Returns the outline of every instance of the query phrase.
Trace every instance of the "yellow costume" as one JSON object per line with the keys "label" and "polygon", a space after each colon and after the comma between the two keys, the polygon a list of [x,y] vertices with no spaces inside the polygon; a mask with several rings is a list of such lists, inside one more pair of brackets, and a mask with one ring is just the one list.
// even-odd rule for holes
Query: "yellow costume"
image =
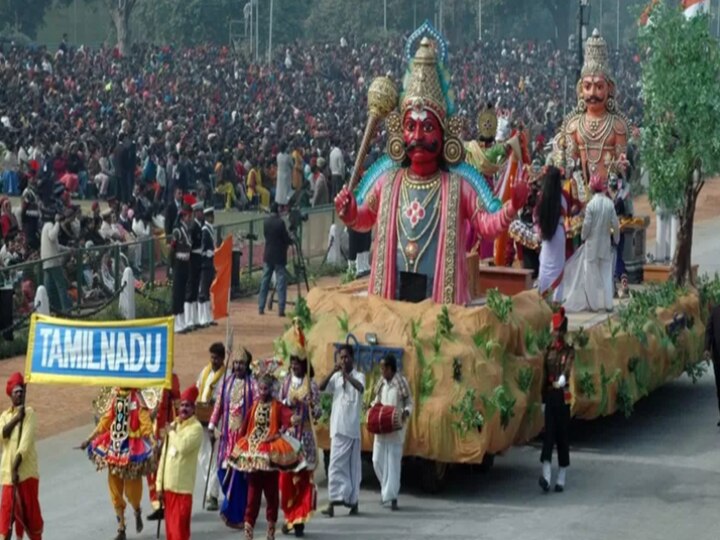
{"label": "yellow costume", "polygon": [[259,199],[259,205],[264,208],[269,208],[270,204],[270,191],[263,186],[262,175],[259,168],[255,167],[250,170],[247,179],[247,188],[248,198],[252,200],[252,199],[256,194]]}

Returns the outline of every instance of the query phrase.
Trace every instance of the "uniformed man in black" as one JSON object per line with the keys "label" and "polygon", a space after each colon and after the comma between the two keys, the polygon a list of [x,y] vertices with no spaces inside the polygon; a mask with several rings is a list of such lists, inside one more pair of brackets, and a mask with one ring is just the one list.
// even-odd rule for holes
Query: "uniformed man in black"
{"label": "uniformed man in black", "polygon": [[29,248],[34,251],[39,250],[40,246],[40,216],[39,197],[37,193],[37,177],[35,171],[31,171],[26,189],[23,191],[21,201],[21,214],[23,230]]}
{"label": "uniformed man in black", "polygon": [[198,311],[198,297],[200,282],[200,275],[202,260],[202,229],[204,221],[203,204],[196,201],[191,208],[194,216],[189,226],[189,232],[191,244],[190,265],[189,275],[187,284],[184,309],[185,319],[185,330],[190,331],[195,329],[199,326]]}
{"label": "uniformed man in black", "polygon": [[566,480],[566,470],[570,463],[569,456],[569,429],[571,414],[570,409],[571,397],[569,387],[569,381],[575,354],[574,348],[565,341],[568,325],[568,321],[563,307],[552,318],[553,341],[545,351],[543,369],[543,385],[542,394],[544,410],[545,426],[541,457],[542,473],[539,479],[539,486],[546,492],[550,490],[551,474],[551,466],[553,447],[557,448],[559,470],[555,485],[555,492],[564,492]]}
{"label": "uniformed man in black", "polygon": [[201,327],[205,327],[218,324],[214,322],[211,307],[210,288],[215,276],[214,259],[216,244],[216,237],[214,227],[214,208],[209,207],[204,209],[204,223],[202,229],[202,257],[200,279],[200,284],[198,297],[199,315],[199,322]]}
{"label": "uniformed man in black", "polygon": [[191,199],[184,201],[181,207],[179,217],[172,232],[173,262],[173,281],[172,300],[173,314],[175,318],[175,332],[185,333],[187,324],[185,317],[185,304],[186,292],[190,270],[190,261],[191,243],[188,225],[192,218]]}

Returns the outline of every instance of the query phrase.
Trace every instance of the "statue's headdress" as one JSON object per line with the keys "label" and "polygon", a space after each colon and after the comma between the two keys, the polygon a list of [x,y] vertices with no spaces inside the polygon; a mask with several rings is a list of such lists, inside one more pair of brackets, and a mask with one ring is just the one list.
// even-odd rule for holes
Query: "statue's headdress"
{"label": "statue's headdress", "polygon": [[464,148],[460,139],[462,128],[462,120],[456,116],[455,96],[450,87],[450,76],[445,67],[448,59],[447,45],[442,36],[429,21],[425,21],[408,39],[405,48],[405,55],[408,65],[403,82],[403,90],[400,96],[399,113],[391,113],[386,120],[390,135],[387,146],[389,155],[394,161],[402,162],[405,158],[405,150],[402,138],[402,116],[410,109],[432,112],[438,119],[445,130],[444,137],[443,157],[450,166],[459,163],[464,159]]}
{"label": "statue's headdress", "polygon": [[289,351],[291,356],[294,356],[303,361],[307,361],[306,341],[302,326],[302,320],[298,317],[293,318],[293,324],[294,342]]}
{"label": "statue's headdress", "polygon": [[589,75],[603,75],[609,82],[614,83],[614,79],[611,70],[607,43],[596,28],[586,42],[585,50],[584,63],[581,72],[581,77],[585,77]]}

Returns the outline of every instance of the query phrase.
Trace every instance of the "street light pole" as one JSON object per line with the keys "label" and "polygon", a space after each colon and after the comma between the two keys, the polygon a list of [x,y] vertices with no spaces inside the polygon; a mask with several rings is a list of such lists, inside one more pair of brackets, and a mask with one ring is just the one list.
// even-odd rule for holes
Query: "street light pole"
{"label": "street light pole", "polygon": [[260,57],[259,54],[259,4],[258,0],[253,0],[255,4],[256,8],[255,31],[255,59],[256,63],[258,62]]}
{"label": "street light pole", "polygon": [[620,0],[617,0],[617,5],[616,26],[616,45],[618,52],[620,48]]}
{"label": "street light pole", "polygon": [[482,41],[482,0],[478,0],[478,39],[481,43]]}
{"label": "street light pole", "polygon": [[268,65],[271,65],[272,61],[272,52],[273,30],[273,9],[274,1],[270,0],[269,24],[268,52]]}
{"label": "street light pole", "polygon": [[387,0],[384,0],[384,5],[383,3],[384,11],[383,16],[384,28],[384,32],[387,33]]}

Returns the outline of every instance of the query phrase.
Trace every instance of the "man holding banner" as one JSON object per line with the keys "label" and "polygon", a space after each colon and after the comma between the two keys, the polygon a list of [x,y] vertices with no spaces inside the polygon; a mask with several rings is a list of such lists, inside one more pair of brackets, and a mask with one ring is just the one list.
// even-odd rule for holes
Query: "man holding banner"
{"label": "man holding banner", "polygon": [[0,464],[0,476],[2,480],[2,500],[0,504],[0,537],[7,538],[11,535],[11,525],[14,520],[17,537],[22,538],[25,531],[30,540],[41,540],[43,529],[43,520],[38,498],[39,484],[38,464],[35,443],[36,416],[32,408],[26,408],[24,404],[25,385],[22,374],[15,373],[7,380],[6,391],[13,405],[0,415],[0,431],[2,435],[2,460]]}

